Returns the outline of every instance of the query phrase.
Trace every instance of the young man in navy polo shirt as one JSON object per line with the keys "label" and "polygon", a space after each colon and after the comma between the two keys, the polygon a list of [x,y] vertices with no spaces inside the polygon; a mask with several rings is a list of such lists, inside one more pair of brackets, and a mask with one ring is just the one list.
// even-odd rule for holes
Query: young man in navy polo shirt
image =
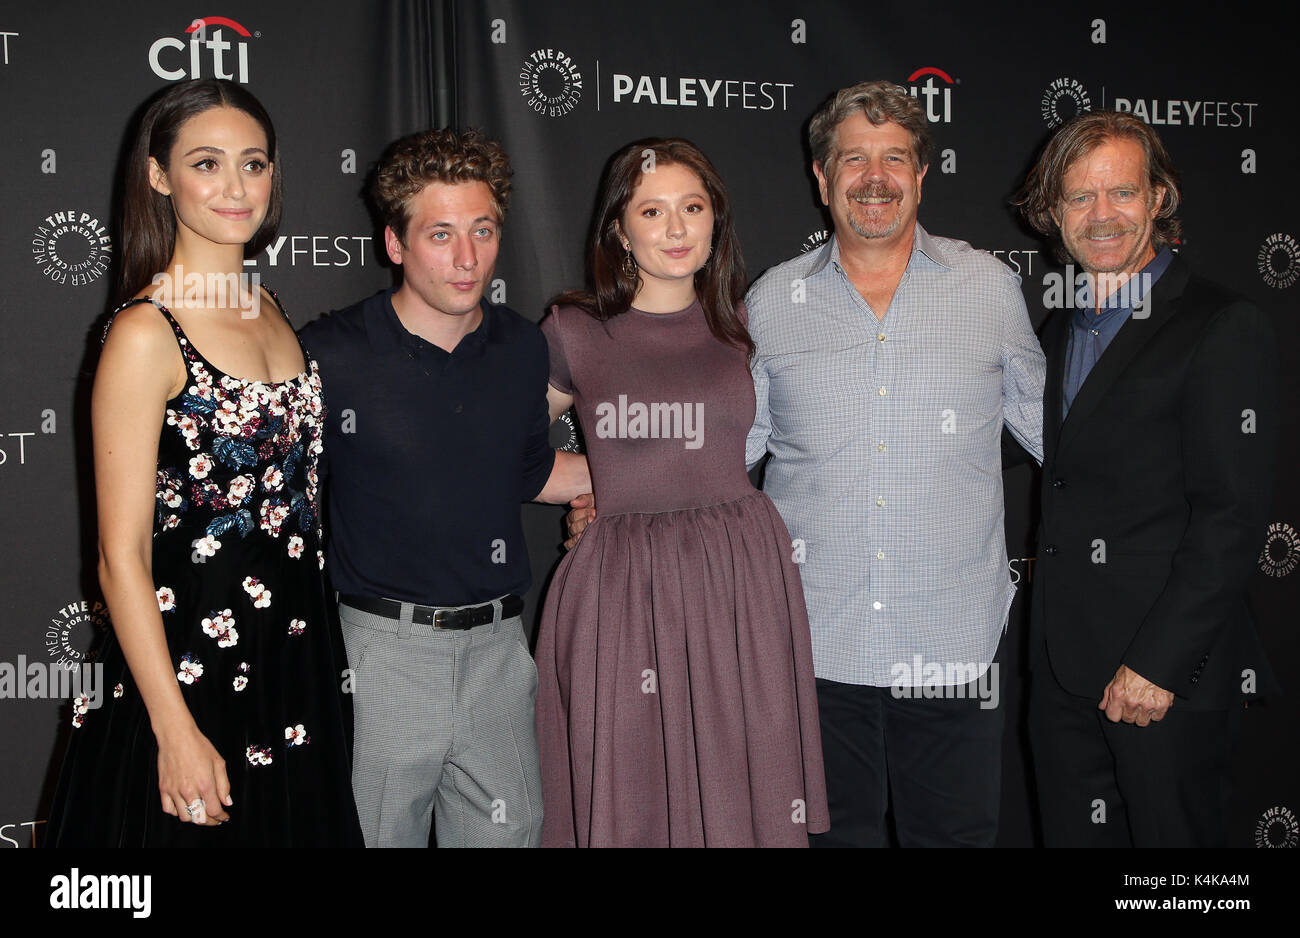
{"label": "young man in navy polo shirt", "polygon": [[402,138],[389,148],[376,173],[373,193],[384,223],[387,256],[403,269],[401,285],[306,326],[302,338],[321,368],[328,411],[324,461],[328,478],[329,564],[353,678],[355,725],[353,786],[367,846],[425,846],[432,822],[441,846],[535,846],[540,838],[542,807],[534,712],[536,673],[520,617],[530,574],[519,509],[520,501],[566,502],[591,488],[584,457],[550,449],[546,395],[549,367],[545,338],[532,322],[481,297],[493,274],[510,187],[508,158],[499,145],[475,131],[430,130]]}

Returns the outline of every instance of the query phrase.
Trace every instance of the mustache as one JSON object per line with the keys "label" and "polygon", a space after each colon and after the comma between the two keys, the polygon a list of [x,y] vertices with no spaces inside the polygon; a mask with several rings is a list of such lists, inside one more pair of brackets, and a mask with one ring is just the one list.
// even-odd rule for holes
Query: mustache
{"label": "mustache", "polygon": [[865,198],[890,198],[896,200],[902,200],[903,194],[900,188],[883,181],[879,181],[862,185],[850,190],[846,194],[851,201]]}
{"label": "mustache", "polygon": [[1116,237],[1131,233],[1137,229],[1132,226],[1127,226],[1113,222],[1108,223],[1097,223],[1087,225],[1079,235],[1085,239],[1103,239]]}

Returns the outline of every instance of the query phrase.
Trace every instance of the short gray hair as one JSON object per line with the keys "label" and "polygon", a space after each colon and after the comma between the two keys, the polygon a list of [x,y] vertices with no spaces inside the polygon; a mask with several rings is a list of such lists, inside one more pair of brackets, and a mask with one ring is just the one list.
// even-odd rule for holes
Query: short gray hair
{"label": "short gray hair", "polygon": [[837,127],[847,118],[860,111],[874,125],[878,126],[891,121],[898,124],[909,133],[917,172],[929,164],[932,145],[927,120],[920,104],[904,87],[885,81],[869,81],[839,90],[827,100],[810,121],[808,130],[810,149],[814,161],[825,170],[832,155]]}

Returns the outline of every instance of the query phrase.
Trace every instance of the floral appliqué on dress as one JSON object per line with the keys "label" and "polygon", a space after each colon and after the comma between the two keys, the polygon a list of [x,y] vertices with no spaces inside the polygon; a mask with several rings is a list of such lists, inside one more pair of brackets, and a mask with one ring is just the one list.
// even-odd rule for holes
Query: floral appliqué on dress
{"label": "floral appliqu\u00e9 on dress", "polygon": [[[323,409],[319,374],[314,360],[309,362],[308,371],[289,381],[271,384],[214,375],[184,338],[179,338],[193,381],[166,411],[166,427],[175,429],[192,455],[182,464],[158,469],[156,489],[157,519],[164,530],[175,528],[188,513],[202,508],[211,514],[200,537],[192,543],[194,563],[215,556],[226,536],[248,537],[257,528],[277,539],[286,528],[301,532],[318,531],[316,458],[322,450]],[[291,484],[304,461],[303,491],[295,490]],[[290,556],[298,556],[303,548],[301,540],[290,546]],[[211,440],[211,452],[200,451],[201,439]]]}

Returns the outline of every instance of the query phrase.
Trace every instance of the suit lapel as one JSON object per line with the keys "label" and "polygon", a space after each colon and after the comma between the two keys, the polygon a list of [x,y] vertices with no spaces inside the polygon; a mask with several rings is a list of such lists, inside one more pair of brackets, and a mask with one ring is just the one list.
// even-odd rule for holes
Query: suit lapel
{"label": "suit lapel", "polygon": [[[1173,315],[1189,277],[1186,266],[1176,254],[1168,269],[1153,287],[1149,300],[1150,316],[1140,319],[1131,317],[1125,322],[1089,374],[1079,391],[1060,429],[1058,452],[1070,443],[1133,359]],[[1064,370],[1064,334],[1060,340],[1061,369],[1053,379],[1056,386],[1056,414],[1060,412],[1060,399]]]}

